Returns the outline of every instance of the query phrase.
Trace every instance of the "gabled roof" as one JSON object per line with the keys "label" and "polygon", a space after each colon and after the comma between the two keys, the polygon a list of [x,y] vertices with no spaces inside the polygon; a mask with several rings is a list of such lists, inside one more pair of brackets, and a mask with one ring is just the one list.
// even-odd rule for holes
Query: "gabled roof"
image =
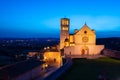
{"label": "gabled roof", "polygon": [[96,34],[87,26],[86,22],[81,29],[76,33],[74,34],[78,34],[82,32],[84,31],[82,30],[86,31],[84,30],[91,32],[89,33]]}

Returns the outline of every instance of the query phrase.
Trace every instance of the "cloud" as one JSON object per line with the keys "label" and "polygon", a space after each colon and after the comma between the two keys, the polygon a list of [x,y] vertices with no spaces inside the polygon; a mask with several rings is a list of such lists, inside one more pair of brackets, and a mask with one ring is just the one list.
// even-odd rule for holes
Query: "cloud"
{"label": "cloud", "polygon": [[[108,30],[112,31],[110,30],[114,31],[118,30],[116,31],[120,30],[120,18],[112,16],[96,16],[82,15],[75,15],[77,16],[71,15],[73,16],[69,16],[70,20],[70,26],[71,30],[75,29],[79,29],[84,25],[85,21],[89,27],[96,30],[101,31],[110,31]],[[43,24],[43,25],[48,26],[52,28],[56,29],[60,28],[60,18],[62,17],[56,17],[58,18],[49,19],[44,21]]]}

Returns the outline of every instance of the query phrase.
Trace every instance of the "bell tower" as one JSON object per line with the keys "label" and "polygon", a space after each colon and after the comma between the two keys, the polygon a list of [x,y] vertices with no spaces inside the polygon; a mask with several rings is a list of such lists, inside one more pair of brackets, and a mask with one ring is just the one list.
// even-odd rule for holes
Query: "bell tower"
{"label": "bell tower", "polygon": [[70,20],[67,18],[62,18],[60,22],[61,24],[60,25],[61,27],[60,31],[61,29],[60,34],[60,49],[64,48],[64,42],[66,38],[69,39],[69,30]]}

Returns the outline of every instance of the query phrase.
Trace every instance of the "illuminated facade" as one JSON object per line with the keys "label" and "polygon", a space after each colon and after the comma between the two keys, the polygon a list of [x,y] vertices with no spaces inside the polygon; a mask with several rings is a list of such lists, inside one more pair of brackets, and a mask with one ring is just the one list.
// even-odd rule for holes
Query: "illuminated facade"
{"label": "illuminated facade", "polygon": [[61,50],[64,46],[64,42],[67,37],[68,40],[69,36],[69,23],[70,25],[69,19],[65,18],[64,18],[62,19],[61,20],[61,30],[60,34],[61,32],[60,39],[60,48]]}
{"label": "illuminated facade", "polygon": [[61,20],[61,24],[60,39],[60,49],[64,49],[64,54],[67,55],[95,55],[100,53],[102,49],[103,50],[104,49],[104,45],[96,45],[96,36],[95,31],[90,29],[86,24],[86,22],[80,30],[75,29],[74,34],[69,34],[69,32],[70,20],[67,18],[62,18]]}
{"label": "illuminated facade", "polygon": [[48,51],[44,53],[44,60],[47,64],[52,65],[57,65],[55,66],[60,67],[62,64],[62,59],[60,53],[61,52],[50,51]]}

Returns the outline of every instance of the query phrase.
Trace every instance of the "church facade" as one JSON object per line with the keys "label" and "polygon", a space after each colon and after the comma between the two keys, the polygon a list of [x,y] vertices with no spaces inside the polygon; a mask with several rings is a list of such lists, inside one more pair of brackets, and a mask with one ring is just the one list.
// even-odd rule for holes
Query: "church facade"
{"label": "church facade", "polygon": [[86,22],[80,30],[75,29],[74,34],[69,34],[70,24],[70,20],[67,18],[62,18],[60,23],[61,23],[60,38],[60,49],[63,49],[64,50],[64,54],[67,55],[95,55],[100,54],[100,52],[104,49],[104,45],[96,45],[96,37],[95,30],[91,30],[87,25]]}

